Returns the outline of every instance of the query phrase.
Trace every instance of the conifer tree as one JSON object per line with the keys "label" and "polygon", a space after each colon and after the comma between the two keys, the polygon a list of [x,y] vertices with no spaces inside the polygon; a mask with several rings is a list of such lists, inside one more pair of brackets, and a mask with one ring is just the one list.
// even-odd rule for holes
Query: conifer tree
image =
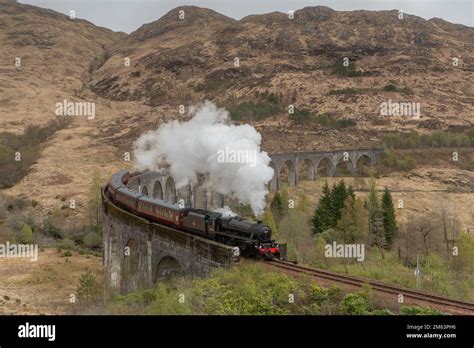
{"label": "conifer tree", "polygon": [[383,220],[383,212],[380,206],[379,198],[376,186],[376,181],[372,178],[369,183],[369,195],[366,204],[369,214],[369,233],[371,237],[373,244],[378,246],[382,248],[386,248],[386,241]]}
{"label": "conifer tree", "polygon": [[391,194],[387,187],[385,187],[384,193],[382,197],[381,205],[383,213],[383,224],[386,244],[387,248],[391,246],[395,235],[397,231],[397,225],[396,221],[395,210]]}
{"label": "conifer tree", "polygon": [[322,195],[319,202],[312,219],[313,225],[313,233],[318,234],[323,232],[329,228],[333,227],[333,222],[334,220],[332,206],[331,191],[326,180],[322,190]]}
{"label": "conifer tree", "polygon": [[341,210],[342,210],[344,206],[344,202],[347,195],[347,191],[343,180],[341,180],[338,184],[334,184],[331,191],[331,197],[332,209],[334,218],[332,226],[333,228],[337,223],[337,222],[341,216]]}

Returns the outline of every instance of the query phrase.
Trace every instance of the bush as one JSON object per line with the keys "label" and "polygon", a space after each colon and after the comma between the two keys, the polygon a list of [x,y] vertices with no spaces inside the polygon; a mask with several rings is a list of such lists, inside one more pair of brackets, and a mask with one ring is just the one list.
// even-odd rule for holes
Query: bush
{"label": "bush", "polygon": [[359,315],[366,314],[369,310],[369,301],[367,293],[352,293],[354,294],[349,294],[345,296],[341,304],[341,308],[344,313],[350,315]]}
{"label": "bush", "polygon": [[20,237],[20,242],[24,244],[33,244],[34,240],[32,228],[27,224],[24,224],[22,230],[21,239]]}
{"label": "bush", "polygon": [[85,247],[87,248],[96,249],[101,247],[102,245],[102,238],[98,233],[94,232],[90,232],[86,234],[83,241]]}
{"label": "bush", "polygon": [[75,248],[76,246],[73,240],[66,238],[61,241],[61,242],[57,244],[57,247],[61,249],[71,250]]}
{"label": "bush", "polygon": [[65,250],[67,251],[63,251],[61,254],[61,257],[70,257],[72,256],[72,252],[69,250]]}
{"label": "bush", "polygon": [[397,87],[393,84],[389,84],[383,87],[383,91],[388,92],[395,92],[397,91]]}
{"label": "bush", "polygon": [[433,308],[426,307],[412,306],[402,306],[400,309],[400,314],[405,315],[439,315],[442,313],[438,310]]}
{"label": "bush", "polygon": [[80,301],[88,302],[97,298],[99,294],[99,285],[95,277],[88,268],[84,273],[82,273],[79,281],[79,285],[76,290],[77,296]]}

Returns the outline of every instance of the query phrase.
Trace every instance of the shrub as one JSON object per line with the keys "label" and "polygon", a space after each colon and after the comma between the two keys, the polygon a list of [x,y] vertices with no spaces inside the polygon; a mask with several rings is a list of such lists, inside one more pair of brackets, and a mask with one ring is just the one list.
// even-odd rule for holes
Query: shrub
{"label": "shrub", "polygon": [[70,257],[72,256],[72,252],[69,250],[65,250],[67,251],[63,251],[61,254],[61,257]]}
{"label": "shrub", "polygon": [[82,273],[79,281],[79,285],[76,290],[77,296],[79,300],[83,301],[88,302],[97,298],[99,294],[99,285],[95,277],[88,268],[84,273]]}
{"label": "shrub", "polygon": [[32,228],[27,224],[24,224],[22,230],[21,239],[20,237],[20,242],[26,244],[33,244],[34,241]]}
{"label": "shrub", "polygon": [[341,304],[342,311],[346,314],[351,315],[359,315],[366,314],[369,310],[369,301],[368,297],[366,293],[353,293],[345,296]]}
{"label": "shrub", "polygon": [[100,235],[98,233],[94,232],[90,232],[86,234],[83,241],[85,247],[89,248],[94,249],[98,248],[102,246],[102,239]]}
{"label": "shrub", "polygon": [[383,87],[383,91],[388,92],[395,92],[397,91],[397,87],[393,84],[389,84]]}
{"label": "shrub", "polygon": [[57,245],[58,248],[63,249],[70,250],[75,248],[76,246],[73,240],[69,239],[70,238],[65,238],[59,243]]}

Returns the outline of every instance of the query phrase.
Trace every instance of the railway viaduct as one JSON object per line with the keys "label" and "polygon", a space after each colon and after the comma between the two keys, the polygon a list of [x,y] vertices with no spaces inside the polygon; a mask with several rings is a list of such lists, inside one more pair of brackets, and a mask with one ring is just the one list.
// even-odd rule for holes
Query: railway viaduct
{"label": "railway viaduct", "polygon": [[[143,219],[117,207],[102,194],[104,222],[104,260],[107,296],[112,296],[152,287],[159,280],[173,274],[184,274],[192,276],[202,276],[214,268],[225,267],[238,261],[233,248],[205,239],[187,234]],[[363,157],[368,165],[375,165],[383,150],[376,149],[363,149],[322,152],[312,152],[270,155],[275,174],[269,185],[269,190],[280,190],[282,172],[286,169],[288,184],[293,187],[298,184],[302,170],[306,171],[307,180],[316,180],[320,171],[325,169],[328,176],[337,176],[338,166],[341,162],[349,172],[356,173],[359,160]],[[148,196],[192,207],[210,209],[222,207],[232,199],[219,194],[207,192],[204,186],[205,177],[200,177],[198,184],[194,186],[188,185],[177,189],[173,177],[167,173],[145,172],[131,179],[127,185],[132,189]]]}
{"label": "railway viaduct", "polygon": [[215,268],[226,267],[237,262],[239,258],[235,254],[232,247],[182,232],[138,217],[114,205],[102,191],[103,225],[105,283],[107,297],[110,297],[152,287],[155,283],[172,275],[181,274],[191,276],[202,276]]}
{"label": "railway viaduct", "polygon": [[[361,162],[371,166],[375,165],[383,152],[381,149],[358,149],[356,150],[344,150],[321,152],[305,152],[270,155],[271,160],[270,165],[274,169],[275,174],[269,184],[269,189],[276,192],[281,188],[282,174],[285,170],[289,186],[297,186],[301,179],[300,174],[306,171],[305,180],[316,180],[323,170],[327,176],[336,176],[341,163],[347,171],[355,175]],[[146,172],[130,181],[129,186],[135,190],[151,197],[163,199],[173,203],[180,202],[186,206],[206,209],[210,208],[223,207],[228,199],[220,194],[207,192],[202,184],[206,177],[199,177],[199,183],[194,187],[190,185],[177,189],[173,177],[165,171],[162,173]]]}
{"label": "railway viaduct", "polygon": [[340,163],[345,164],[347,171],[354,175],[357,171],[358,164],[364,159],[366,164],[373,166],[377,163],[377,161],[383,153],[383,149],[359,149],[355,150],[342,150],[322,152],[304,152],[284,154],[276,154],[270,155],[271,159],[271,166],[275,169],[275,174],[270,184],[270,190],[279,190],[281,186],[281,173],[283,168],[287,168],[288,186],[297,186],[300,179],[301,168],[306,170],[306,179],[311,181],[316,180],[321,167],[325,168],[327,176],[336,176],[338,167]]}

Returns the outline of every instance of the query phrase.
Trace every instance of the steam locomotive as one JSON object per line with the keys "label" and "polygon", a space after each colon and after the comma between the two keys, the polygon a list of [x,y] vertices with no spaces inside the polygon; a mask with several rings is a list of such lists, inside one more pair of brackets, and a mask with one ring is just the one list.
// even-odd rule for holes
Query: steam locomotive
{"label": "steam locomotive", "polygon": [[152,221],[228,245],[238,247],[241,255],[264,259],[271,259],[275,257],[280,257],[280,246],[271,239],[271,230],[266,224],[248,222],[237,216],[226,216],[221,213],[187,207],[183,208],[159,199],[151,198],[130,189],[127,184],[131,177],[129,171],[121,170],[113,175],[105,189],[107,196],[117,205],[137,215],[147,218]]}

